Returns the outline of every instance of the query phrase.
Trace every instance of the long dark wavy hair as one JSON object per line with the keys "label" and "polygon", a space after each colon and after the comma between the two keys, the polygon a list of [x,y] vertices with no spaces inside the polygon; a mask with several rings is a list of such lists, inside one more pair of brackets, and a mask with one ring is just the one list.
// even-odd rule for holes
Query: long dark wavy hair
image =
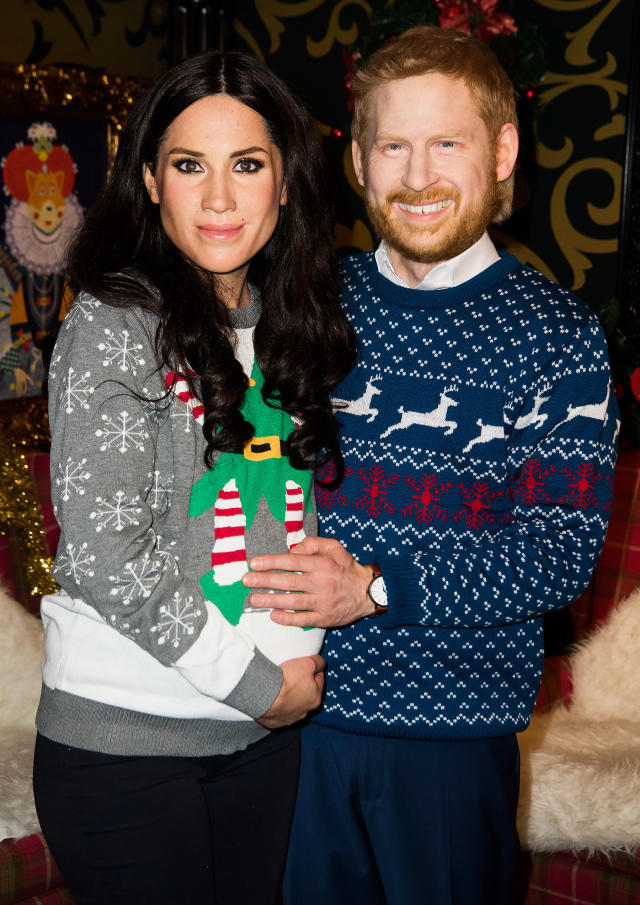
{"label": "long dark wavy hair", "polygon": [[258,60],[243,53],[209,51],[184,60],[157,79],[133,109],[122,136],[110,180],[89,213],[69,252],[68,274],[72,290],[87,290],[105,303],[119,307],[140,306],[159,316],[156,345],[159,362],[171,369],[185,369],[186,362],[196,374],[194,389],[204,406],[205,464],[212,466],[217,452],[240,452],[254,431],[239,411],[248,381],[234,353],[232,329],[228,312],[209,273],[190,261],[167,237],[160,220],[159,206],[152,203],[142,180],[145,164],[155,173],[158,150],[172,122],[191,104],[210,95],[225,94],[255,110],[262,117],[267,133],[281,154],[288,201],[281,209],[273,237],[250,264],[249,280],[261,289],[263,308],[254,336],[255,354],[264,377],[263,397],[268,404],[281,407],[301,422],[286,444],[292,466],[303,470],[334,461],[336,477],[329,486],[340,483],[344,469],[330,393],[355,362],[355,337],[340,305],[322,152],[315,122],[280,79]]}

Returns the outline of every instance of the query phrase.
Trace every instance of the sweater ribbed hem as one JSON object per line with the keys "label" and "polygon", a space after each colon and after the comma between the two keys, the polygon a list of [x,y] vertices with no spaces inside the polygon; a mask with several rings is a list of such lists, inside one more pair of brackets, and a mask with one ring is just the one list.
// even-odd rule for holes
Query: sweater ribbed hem
{"label": "sweater ribbed hem", "polygon": [[58,743],[113,755],[136,756],[187,756],[194,757],[229,754],[243,749],[267,735],[269,731],[252,720],[234,721],[171,718],[129,710],[94,701],[43,685],[41,697],[36,717],[36,725],[40,734]]}
{"label": "sweater ribbed hem", "polygon": [[314,724],[358,735],[381,737],[431,740],[438,741],[462,741],[505,736],[523,731],[529,725],[529,719],[502,724],[496,719],[495,723],[459,724],[453,726],[449,723],[435,724],[427,724],[420,720],[410,726],[400,719],[389,723],[384,723],[380,720],[367,721],[360,717],[346,718],[338,713],[333,713],[323,710],[311,720]]}

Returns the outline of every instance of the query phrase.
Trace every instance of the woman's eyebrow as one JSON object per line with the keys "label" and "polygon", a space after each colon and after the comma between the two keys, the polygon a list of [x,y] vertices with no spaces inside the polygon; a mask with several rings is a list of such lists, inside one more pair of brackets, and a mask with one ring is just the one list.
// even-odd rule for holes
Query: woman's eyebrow
{"label": "woman's eyebrow", "polygon": [[232,158],[245,156],[257,152],[268,153],[266,149],[259,146],[254,146],[252,147],[233,152],[230,155]]}
{"label": "woman's eyebrow", "polygon": [[206,155],[202,152],[196,151],[180,147],[177,147],[172,149],[167,152],[169,154],[178,154],[196,157],[200,158]]}

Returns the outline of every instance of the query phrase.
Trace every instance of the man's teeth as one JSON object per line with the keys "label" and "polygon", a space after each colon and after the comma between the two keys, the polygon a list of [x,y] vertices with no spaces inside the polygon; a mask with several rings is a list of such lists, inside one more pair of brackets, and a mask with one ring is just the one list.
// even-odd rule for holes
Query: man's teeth
{"label": "man's teeth", "polygon": [[431,204],[419,206],[402,203],[398,205],[405,211],[416,214],[429,214],[448,207],[452,203],[451,200],[445,200],[443,201],[439,201]]}

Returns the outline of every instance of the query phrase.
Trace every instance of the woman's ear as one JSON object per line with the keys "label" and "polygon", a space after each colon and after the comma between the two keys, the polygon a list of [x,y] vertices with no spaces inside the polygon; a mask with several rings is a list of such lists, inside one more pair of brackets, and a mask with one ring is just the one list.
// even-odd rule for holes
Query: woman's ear
{"label": "woman's ear", "polygon": [[144,164],[143,169],[143,180],[151,201],[157,205],[159,202],[159,196],[155,178],[148,164]]}
{"label": "woman's ear", "polygon": [[281,191],[280,201],[280,205],[282,206],[286,205],[287,201],[287,189],[286,182],[284,179]]}

